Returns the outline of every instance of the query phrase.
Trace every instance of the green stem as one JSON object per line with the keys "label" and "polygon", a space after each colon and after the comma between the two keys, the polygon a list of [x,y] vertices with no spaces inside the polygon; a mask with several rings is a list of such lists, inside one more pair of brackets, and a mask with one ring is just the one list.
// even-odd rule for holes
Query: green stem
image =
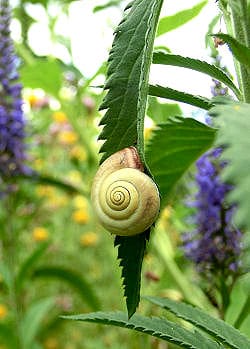
{"label": "green stem", "polygon": [[164,0],[157,0],[155,2],[151,17],[148,21],[154,24],[148,28],[148,32],[146,36],[146,43],[144,47],[143,57],[143,61],[141,67],[141,75],[140,80],[139,95],[137,107],[138,111],[137,124],[137,132],[138,136],[137,143],[138,152],[142,161],[146,167],[145,172],[150,174],[150,172],[146,165],[145,157],[144,152],[144,121],[147,101],[148,91],[149,72],[152,61],[154,42],[158,21],[160,14],[161,8]]}
{"label": "green stem", "polygon": [[[250,24],[248,24],[247,19],[244,12],[245,5],[244,4],[245,0],[238,0],[239,2],[239,7],[242,11],[238,11],[232,6],[231,10],[232,12],[232,21],[234,33],[233,33],[235,38],[240,42],[247,46],[248,46],[248,39],[246,34],[249,30],[247,29]],[[250,102],[250,76],[245,66],[240,63],[236,63],[239,65],[240,74],[241,90],[242,88],[243,97],[245,102]]]}
{"label": "green stem", "polygon": [[1,226],[4,227],[4,233],[2,237],[2,243],[3,247],[2,251],[3,255],[3,260],[9,272],[10,279],[9,286],[9,299],[14,317],[13,318],[13,322],[14,332],[16,336],[18,347],[20,349],[24,349],[23,344],[22,335],[20,327],[21,322],[20,315],[20,305],[18,301],[18,296],[16,292],[15,277],[15,270],[17,255],[17,249],[18,239],[17,232],[14,231],[14,229],[11,217],[13,217],[12,200],[11,195],[6,198],[6,206],[5,204],[6,212],[5,223]]}
{"label": "green stem", "polygon": [[167,270],[167,273],[174,279],[176,284],[178,288],[181,292],[186,301],[190,302],[192,304],[210,312],[210,313],[215,314],[215,310],[213,306],[209,302],[207,298],[203,292],[193,283],[188,280],[183,272],[179,268],[174,259],[174,251],[170,240],[163,227],[162,227],[160,223],[156,226],[153,236],[153,240],[152,240],[154,248],[157,250],[157,253],[161,258]]}
{"label": "green stem", "polygon": [[[221,9],[222,9],[228,33],[241,43],[248,47],[249,47],[250,43],[250,20],[248,15],[247,6],[247,0],[232,0],[228,3],[230,3],[230,14],[229,14],[225,5],[221,3]],[[243,100],[248,103],[250,103],[250,74],[244,65],[240,63],[234,59],[235,66],[239,85],[243,95]]]}
{"label": "green stem", "polygon": [[245,44],[248,48],[250,45],[250,26],[248,25],[249,23],[250,18],[248,8],[247,0],[240,0],[239,3],[239,5],[241,9],[241,16],[245,25],[244,24],[243,28],[245,40]]}
{"label": "green stem", "polygon": [[220,280],[221,281],[220,288],[220,292],[222,299],[220,310],[220,318],[223,319],[225,318],[225,314],[230,302],[230,294],[228,288],[226,284],[226,277],[223,275],[221,275]]}
{"label": "green stem", "polygon": [[250,295],[249,295],[246,300],[241,311],[238,316],[236,320],[235,319],[234,327],[239,329],[241,326],[243,322],[249,314],[250,304]]}
{"label": "green stem", "polygon": [[81,115],[82,111],[79,107],[75,107],[81,105],[80,100],[79,101],[79,102],[73,105],[69,103],[63,102],[61,101],[62,106],[66,113],[71,125],[74,130],[78,135],[80,139],[81,144],[83,145],[87,152],[88,156],[88,162],[90,167],[92,167],[96,168],[96,167],[98,163],[98,159],[95,151],[91,145],[89,134],[89,130],[85,127],[85,130],[84,128],[80,123],[77,116]]}

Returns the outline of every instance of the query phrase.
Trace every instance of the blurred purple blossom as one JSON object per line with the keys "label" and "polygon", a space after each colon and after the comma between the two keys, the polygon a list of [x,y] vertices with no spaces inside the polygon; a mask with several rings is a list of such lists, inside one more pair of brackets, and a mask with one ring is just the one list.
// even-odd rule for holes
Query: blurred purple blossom
{"label": "blurred purple blossom", "polygon": [[17,67],[19,62],[17,57],[15,54],[13,42],[10,36],[10,26],[11,12],[8,0],[0,0],[0,179],[6,178],[18,174],[26,173],[29,170],[24,166],[25,154],[25,147],[24,143],[25,133],[24,129],[25,123],[22,108],[22,103],[21,92],[22,86],[17,81],[19,77],[17,71]]}
{"label": "blurred purple blossom", "polygon": [[234,225],[233,220],[234,206],[228,206],[225,200],[225,196],[232,188],[229,184],[223,183],[220,177],[221,170],[226,164],[220,160],[222,149],[216,148],[203,155],[196,163],[197,169],[197,173],[195,178],[198,189],[194,198],[194,201],[189,203],[190,206],[195,207],[196,213],[192,218],[195,225],[195,230],[184,235],[184,248],[187,257],[194,262],[199,272],[207,277],[214,275],[218,272],[223,272],[223,275],[230,275],[238,271],[240,264],[239,259],[239,255],[241,251],[241,233]]}
{"label": "blurred purple blossom", "polygon": [[213,80],[213,85],[211,87],[211,94],[214,96],[224,96],[228,94],[228,89],[227,87],[223,87],[222,83],[219,81],[215,79],[211,79]]}
{"label": "blurred purple blossom", "polygon": [[[241,266],[240,255],[242,249],[241,244],[242,233],[237,228],[234,224],[233,219],[234,212],[236,208],[234,205],[229,206],[226,201],[226,195],[232,190],[232,186],[222,181],[221,176],[221,171],[227,164],[219,158],[223,150],[222,148],[214,148],[209,151],[199,158],[196,163],[197,171],[195,181],[197,191],[192,202],[187,203],[195,209],[195,214],[188,219],[195,225],[194,231],[184,234],[183,241],[185,253],[188,258],[194,262],[198,272],[208,281],[218,275],[222,276],[226,278],[230,275],[237,275]],[[221,84],[220,80],[212,79],[213,83],[211,90],[212,96],[223,96],[228,94],[228,89]],[[214,57],[214,64],[222,69],[226,74],[230,75],[226,67],[222,65],[221,58],[218,54]],[[208,114],[205,118],[206,124],[211,126],[213,122]]]}

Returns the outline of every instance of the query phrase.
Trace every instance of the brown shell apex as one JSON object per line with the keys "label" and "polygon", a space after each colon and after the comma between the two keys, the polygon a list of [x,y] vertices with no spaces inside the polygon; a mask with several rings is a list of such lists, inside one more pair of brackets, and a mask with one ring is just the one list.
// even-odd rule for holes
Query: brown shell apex
{"label": "brown shell apex", "polygon": [[120,163],[121,167],[128,168],[132,168],[140,170],[142,172],[144,172],[144,168],[140,158],[137,150],[135,147],[131,146],[123,149],[117,152],[116,155],[119,156],[120,154]]}

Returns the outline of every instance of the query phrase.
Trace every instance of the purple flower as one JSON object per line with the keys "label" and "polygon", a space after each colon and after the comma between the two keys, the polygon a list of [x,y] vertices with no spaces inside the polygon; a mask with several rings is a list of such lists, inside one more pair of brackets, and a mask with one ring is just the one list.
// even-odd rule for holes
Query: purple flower
{"label": "purple flower", "polygon": [[21,91],[22,87],[20,83],[17,82],[18,77],[17,68],[19,61],[15,54],[13,42],[10,36],[10,26],[11,12],[8,0],[0,0],[0,178],[2,182],[9,177],[18,174],[26,173],[27,169],[24,164],[25,156],[25,147],[24,143],[25,133],[25,124],[22,107]]}
{"label": "purple flower", "polygon": [[228,94],[228,89],[227,87],[223,87],[221,82],[215,79],[211,79],[213,80],[213,86],[211,86],[211,94],[214,96],[224,96]]}
{"label": "purple flower", "polygon": [[240,264],[239,259],[239,255],[241,251],[241,232],[234,226],[233,219],[233,214],[235,210],[235,206],[228,206],[225,200],[226,194],[232,189],[231,185],[224,183],[220,177],[220,171],[226,165],[220,161],[221,148],[215,148],[203,155],[196,163],[197,169],[197,173],[195,178],[198,189],[195,196],[195,199],[190,206],[197,208],[193,218],[193,222],[196,228],[191,232],[184,234],[184,247],[186,256],[195,263],[198,271],[207,279],[214,275],[221,273],[225,276],[229,276],[238,272]]}

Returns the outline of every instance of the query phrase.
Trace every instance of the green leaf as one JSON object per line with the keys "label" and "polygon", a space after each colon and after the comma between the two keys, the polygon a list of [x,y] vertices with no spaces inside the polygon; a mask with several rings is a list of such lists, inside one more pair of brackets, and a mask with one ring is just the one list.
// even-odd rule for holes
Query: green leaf
{"label": "green leaf", "polygon": [[49,0],[22,0],[23,3],[25,3],[29,2],[33,4],[39,4],[37,3],[44,5],[44,6],[47,5],[48,1]]}
{"label": "green leaf", "polygon": [[13,329],[6,324],[2,323],[0,323],[0,338],[2,342],[3,340],[4,344],[6,344],[8,349],[16,349],[18,346],[16,335],[13,333]]}
{"label": "green leaf", "polygon": [[180,104],[172,103],[160,103],[157,99],[157,98],[153,96],[149,98],[148,105],[147,115],[158,124],[161,123],[166,122],[169,117],[180,116],[182,115],[182,111],[179,105]]}
{"label": "green leaf", "polygon": [[188,9],[183,10],[173,15],[164,17],[160,19],[157,32],[157,36],[159,36],[177,28],[183,25],[198,15],[206,4],[207,4],[207,1],[202,1],[193,7]]}
{"label": "green leaf", "polygon": [[[159,16],[163,0],[135,0],[127,6],[125,16],[115,31],[115,36],[109,57],[108,64],[107,79],[105,87],[108,91],[99,109],[107,109],[105,114],[100,123],[104,127],[98,139],[106,140],[99,151],[103,153],[102,161],[117,151],[131,145],[136,145],[142,161],[144,163],[144,120],[148,91],[148,83],[149,73],[152,57],[154,39]],[[129,239],[125,238],[117,238],[115,244],[119,245],[118,250],[118,256],[122,270],[123,283],[124,287],[129,316],[135,311],[139,301],[140,289],[140,276],[142,260],[144,253],[148,232],[143,232],[138,239],[136,235]],[[131,250],[135,254],[128,259],[127,251],[132,255]],[[136,244],[137,250],[133,249]],[[135,273],[130,272],[135,269]]]}
{"label": "green leaf", "polygon": [[202,349],[215,349],[222,348],[219,344],[197,331],[192,332],[177,324],[161,318],[153,317],[152,318],[138,315],[135,315],[128,321],[126,314],[121,312],[96,312],[98,313],[93,313],[70,316],[66,316],[62,318],[79,321],[92,322],[107,325],[111,325],[130,329],[156,337],[171,343],[176,344],[183,348]]}
{"label": "green leaf", "polygon": [[[248,325],[248,330],[246,326],[249,319],[250,305],[248,299],[250,296],[250,289],[249,285],[250,279],[250,272],[239,276],[230,293],[230,303],[228,307],[226,312],[225,321],[230,324],[235,328],[239,330],[250,338],[250,334],[249,330],[250,328]],[[244,255],[247,251],[244,249],[246,248],[245,244],[245,235],[242,241],[244,248],[243,259],[243,268],[245,267],[244,260]]]}
{"label": "green leaf", "polygon": [[38,184],[42,184],[51,185],[70,193],[86,195],[86,193],[80,188],[78,188],[73,185],[62,180],[58,178],[56,178],[46,174],[35,173],[31,175],[18,175],[9,180],[11,180],[15,181],[20,179],[21,180],[27,180],[31,183]]}
{"label": "green leaf", "polygon": [[191,283],[187,274],[186,276],[185,270],[186,269],[182,270],[181,266],[178,266],[175,256],[176,255],[175,248],[172,241],[170,236],[166,233],[165,228],[160,221],[157,227],[152,236],[151,247],[153,247],[155,252],[160,260],[162,265],[165,269],[165,273],[174,281],[174,287],[181,292],[182,296],[185,301],[190,303],[203,309],[210,312],[214,312],[215,310],[208,300],[206,296],[200,288],[198,283]]}
{"label": "green leaf", "polygon": [[22,336],[23,348],[31,348],[33,340],[34,340],[39,330],[42,325],[42,322],[44,318],[50,311],[55,305],[55,299],[53,298],[47,298],[38,301],[29,306],[29,307],[23,318],[21,323],[20,324],[21,332]]}
{"label": "green leaf", "polygon": [[171,88],[167,87],[163,87],[158,85],[149,85],[149,89],[148,91],[149,95],[164,98],[171,100],[173,100],[191,105],[207,110],[211,108],[213,105],[211,101],[205,97],[197,96],[184,92],[175,90]]}
{"label": "green leaf", "polygon": [[246,348],[250,348],[250,341],[241,333],[233,327],[220,319],[215,318],[206,313],[198,308],[192,306],[187,304],[173,301],[173,300],[156,297],[143,297],[154,304],[158,305],[163,308],[173,313],[178,317],[187,321],[211,335],[224,344],[225,343],[232,348],[239,349]]}
{"label": "green leaf", "polygon": [[45,252],[49,244],[50,243],[46,242],[37,247],[24,261],[21,265],[18,272],[16,279],[16,287],[19,292],[25,280],[30,277],[32,270],[33,269],[35,265]]}
{"label": "green leaf", "polygon": [[160,10],[162,4],[162,0],[134,0],[127,9],[125,16],[115,31],[115,36],[109,58],[108,63],[107,80],[104,88],[109,90],[99,109],[107,109],[106,113],[99,124],[106,125],[98,138],[106,141],[99,151],[105,153],[102,158],[102,161],[115,152],[128,146],[137,144],[140,155],[144,160],[143,147],[143,124],[146,105],[148,85],[148,78],[152,55],[154,38]]}
{"label": "green leaf", "polygon": [[230,48],[235,58],[241,63],[249,70],[250,68],[250,48],[242,44],[234,38],[227,34],[220,33],[216,34],[213,34],[214,37],[217,37],[221,39],[228,44],[229,48]]}
{"label": "green leaf", "polygon": [[244,321],[249,315],[250,307],[250,294],[246,299],[242,308],[234,324],[234,325],[236,328],[240,328]]}
{"label": "green leaf", "polygon": [[249,220],[250,204],[249,198],[250,196],[250,178],[249,174],[250,164],[250,156],[248,150],[250,147],[250,121],[249,117],[250,113],[250,105],[246,103],[231,103],[224,105],[218,105],[211,109],[210,115],[218,117],[218,120],[216,117],[216,123],[220,126],[216,142],[217,146],[222,146],[226,149],[222,152],[221,158],[229,163],[222,171],[222,177],[224,181],[235,184],[234,189],[228,194],[227,198],[230,203],[237,203],[239,207],[236,211],[235,222],[239,227],[245,227],[250,231],[250,218]]}
{"label": "green leaf", "polygon": [[160,125],[158,129],[153,132],[153,136],[148,146],[146,153],[146,158],[150,169],[159,188],[162,199],[162,205],[164,205],[169,198],[173,189],[182,176],[199,156],[212,146],[215,136],[216,130],[191,118],[176,118],[170,120],[164,124]]}
{"label": "green leaf", "polygon": [[139,234],[131,237],[121,236],[116,236],[115,241],[115,246],[118,246],[118,259],[120,259],[120,265],[122,269],[122,277],[124,280],[124,295],[126,298],[126,302],[128,313],[129,319],[135,312],[140,300],[140,294],[141,272],[142,264],[145,251],[146,247],[146,242],[149,237],[149,231],[147,231],[142,234]]}
{"label": "green leaf", "polygon": [[101,11],[114,6],[115,8],[115,6],[119,6],[121,1],[119,0],[112,0],[110,1],[109,1],[103,4],[104,5],[99,5],[94,7],[93,12],[94,13]]}
{"label": "green leaf", "polygon": [[89,305],[91,309],[96,310],[100,309],[99,301],[96,295],[94,290],[86,280],[80,275],[75,271],[63,267],[51,266],[44,266],[36,269],[33,273],[33,278],[51,278],[52,280],[59,279],[66,282],[76,290],[79,294],[84,302]]}
{"label": "green leaf", "polygon": [[0,268],[0,272],[1,278],[3,283],[4,282],[8,289],[11,290],[13,288],[13,284],[14,280],[13,279],[12,274],[7,264],[2,261],[1,260]]}
{"label": "green leaf", "polygon": [[239,89],[235,86],[233,82],[223,70],[219,68],[204,61],[192,58],[180,56],[181,55],[168,54],[161,52],[155,52],[153,55],[153,64],[161,64],[181,67],[191,69],[199,72],[204,73],[220,81],[226,85],[234,92],[238,99],[241,99],[241,93]]}
{"label": "green leaf", "polygon": [[212,57],[216,57],[218,53],[218,51],[216,47],[214,46],[214,42],[211,37],[211,33],[215,30],[214,29],[221,17],[221,15],[216,15],[211,21],[208,26],[208,29],[205,38],[205,44],[206,48],[209,48],[211,52],[210,55]]}
{"label": "green leaf", "polygon": [[51,60],[39,59],[35,59],[33,63],[24,65],[19,69],[21,81],[25,87],[36,88],[41,88],[46,92],[52,95],[57,97],[62,84],[62,71],[59,63],[57,60],[49,59]]}

